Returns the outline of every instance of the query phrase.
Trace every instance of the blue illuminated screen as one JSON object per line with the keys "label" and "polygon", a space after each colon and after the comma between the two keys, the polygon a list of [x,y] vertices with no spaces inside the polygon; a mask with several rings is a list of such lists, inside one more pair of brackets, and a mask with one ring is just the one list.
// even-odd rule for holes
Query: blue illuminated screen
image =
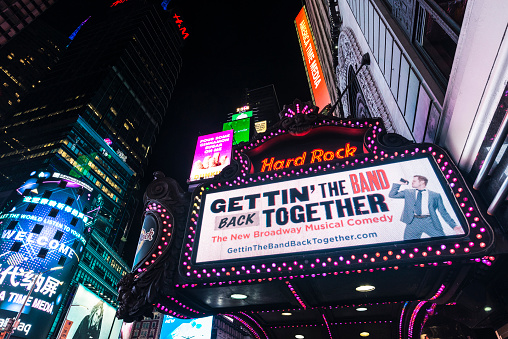
{"label": "blue illuminated screen", "polygon": [[188,338],[199,339],[211,339],[213,316],[194,319],[180,319],[165,315],[164,317],[160,335],[160,339],[184,339]]}

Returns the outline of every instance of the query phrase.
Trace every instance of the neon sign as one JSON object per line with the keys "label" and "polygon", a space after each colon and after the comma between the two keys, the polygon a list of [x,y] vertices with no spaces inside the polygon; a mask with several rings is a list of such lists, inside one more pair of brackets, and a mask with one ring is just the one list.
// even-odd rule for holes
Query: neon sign
{"label": "neon sign", "polygon": [[189,36],[189,33],[186,33],[186,27],[182,27],[182,25],[183,21],[179,18],[181,17],[179,16],[175,13],[173,17],[175,20],[176,18],[175,22],[178,26],[179,30],[180,30],[184,40],[185,39]]}
{"label": "neon sign", "polygon": [[113,7],[125,2],[129,1],[127,0],[117,0],[111,4],[110,7]]}
{"label": "neon sign", "polygon": [[[337,149],[335,152],[331,151],[325,151],[321,149],[315,149],[310,152],[311,157],[310,164],[332,161],[336,158],[341,159],[349,157],[354,157],[357,150],[357,147],[349,145],[351,143],[346,143],[345,147]],[[293,158],[282,159],[275,161],[274,157],[270,158],[266,158],[262,160],[261,172],[276,170],[280,170],[286,168],[296,166],[302,166],[306,164],[305,161],[307,157],[307,152],[303,152],[301,156]]]}
{"label": "neon sign", "polygon": [[81,181],[80,181],[73,177],[59,173],[53,173],[52,177],[63,179],[77,184],[81,186],[87,190],[91,192],[93,191],[93,188],[89,185]]}
{"label": "neon sign", "polygon": [[33,197],[28,196],[24,197],[23,202],[34,203],[36,204],[47,205],[72,214],[72,215],[81,219],[86,223],[88,222],[89,217],[86,216],[81,212],[69,206],[59,202],[45,198]]}

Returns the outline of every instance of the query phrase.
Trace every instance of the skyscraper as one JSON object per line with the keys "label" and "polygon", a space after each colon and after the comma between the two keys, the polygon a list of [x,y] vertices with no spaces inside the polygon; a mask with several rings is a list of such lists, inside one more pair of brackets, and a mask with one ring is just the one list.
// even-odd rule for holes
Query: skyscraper
{"label": "skyscraper", "polygon": [[278,121],[278,113],[280,112],[280,108],[278,100],[275,89],[273,84],[254,89],[246,89],[245,94],[245,104],[248,105],[253,112],[253,117],[255,122],[258,122],[266,120],[269,123]]}
{"label": "skyscraper", "polygon": [[[120,257],[137,203],[135,192],[150,150],[166,112],[181,66],[180,50],[188,33],[181,29],[181,21],[158,3],[131,0],[127,2],[115,2],[94,14],[81,29],[60,60],[20,104],[20,108],[11,114],[0,127],[0,183],[0,192],[7,196],[22,184],[33,170],[54,171],[85,182],[99,192],[98,211],[94,218],[83,257],[72,281],[85,285],[105,300],[114,303],[116,292],[115,285],[128,268]],[[57,331],[65,310],[62,305],[58,311],[60,315],[51,332]],[[76,289],[69,288],[70,298]]]}
{"label": "skyscraper", "polygon": [[18,108],[25,99],[25,95],[38,85],[44,76],[55,66],[69,41],[67,37],[46,23],[42,20],[36,20],[32,23],[0,49],[0,121],[4,120]]}
{"label": "skyscraper", "polygon": [[[128,212],[135,203],[130,193],[142,173],[143,165],[165,113],[181,64],[179,50],[183,41],[182,35],[171,16],[158,5],[143,4],[139,1],[131,1],[111,7],[91,18],[70,46],[66,54],[51,73],[30,95],[30,100],[1,127],[3,144],[0,162],[0,172],[5,182],[2,186],[2,191],[9,188],[9,183],[16,185],[25,174],[26,168],[63,167],[75,177],[85,177],[102,190],[105,200],[97,228],[101,229],[109,243],[119,246],[130,217]],[[40,132],[35,136],[30,132],[34,127]]]}
{"label": "skyscraper", "polygon": [[54,0],[17,0],[13,1],[0,1],[0,46],[4,45],[25,27],[34,20],[50,6],[57,2]]}

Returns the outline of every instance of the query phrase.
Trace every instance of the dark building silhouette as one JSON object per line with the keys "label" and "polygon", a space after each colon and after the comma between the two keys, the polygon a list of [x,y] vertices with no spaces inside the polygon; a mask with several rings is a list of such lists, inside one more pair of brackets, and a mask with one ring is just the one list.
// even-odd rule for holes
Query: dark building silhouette
{"label": "dark building silhouette", "polygon": [[11,114],[15,112],[25,99],[26,94],[39,85],[44,76],[54,68],[69,41],[67,37],[43,21],[41,20],[36,20],[18,34],[7,44],[0,49],[0,121],[5,120]]}
{"label": "dark building silhouette", "polygon": [[255,122],[263,121],[265,120],[269,123],[278,121],[278,113],[280,112],[280,108],[278,100],[275,89],[273,84],[254,89],[246,89],[245,94],[245,104],[248,105],[253,112],[253,117]]}
{"label": "dark building silhouette", "polygon": [[10,1],[0,1],[0,46],[4,45],[46,10],[56,2],[56,0],[12,0]]}

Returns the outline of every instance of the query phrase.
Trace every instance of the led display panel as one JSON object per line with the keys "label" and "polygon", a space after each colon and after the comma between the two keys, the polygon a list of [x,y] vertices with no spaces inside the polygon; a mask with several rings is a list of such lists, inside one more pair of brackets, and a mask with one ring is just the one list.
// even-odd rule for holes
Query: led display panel
{"label": "led display panel", "polygon": [[223,124],[223,129],[224,131],[232,129],[234,130],[233,145],[236,145],[242,142],[246,142],[250,140],[250,118],[244,118],[246,119],[236,120],[231,122],[227,122]]}
{"label": "led display panel", "polygon": [[253,114],[253,111],[247,111],[243,112],[235,114],[232,115],[232,121],[241,120],[247,118],[252,118]]}
{"label": "led display panel", "polygon": [[266,132],[267,126],[267,122],[265,119],[264,121],[256,122],[255,125],[255,129],[257,133],[262,133]]}
{"label": "led display panel", "polygon": [[213,177],[221,172],[223,168],[230,164],[233,136],[234,131],[230,129],[220,132],[199,137],[197,142],[190,179],[190,182],[196,181]]}
{"label": "led display panel", "polygon": [[[204,195],[199,223],[197,254],[194,259],[196,264],[220,261],[306,253],[320,250],[333,251],[353,247],[378,245],[399,242],[421,242],[431,238],[460,237],[465,235],[466,224],[451,191],[444,180],[432,158],[425,156],[419,158],[389,163],[336,173],[324,174],[274,183],[260,184],[238,189],[226,189]],[[423,190],[419,199],[418,190]]]}
{"label": "led display panel", "polygon": [[150,254],[150,251],[154,245],[154,242],[157,236],[158,232],[158,225],[157,221],[154,216],[150,215],[146,215],[144,220],[137,247],[135,256],[134,261],[133,267],[136,267],[146,256]]}
{"label": "led display panel", "polygon": [[305,63],[307,76],[315,104],[321,109],[332,102],[331,101],[330,96],[328,92],[315,45],[305,8],[304,6],[295,19],[295,23],[297,30],[303,58]]}
{"label": "led display panel", "polygon": [[119,338],[122,325],[122,321],[115,318],[116,309],[80,284],[77,289],[69,309],[68,313],[61,330],[60,335],[65,335],[67,339],[115,339]]}
{"label": "led display panel", "polygon": [[160,334],[160,339],[185,339],[189,338],[198,339],[210,339],[212,330],[213,316],[193,319],[180,319],[166,315],[164,316]]}
{"label": "led display panel", "polygon": [[98,200],[91,186],[72,177],[60,173],[44,172],[33,172],[28,180],[16,190],[19,194],[12,208],[7,212],[0,215],[1,238],[0,243],[0,327],[4,327],[9,318],[14,318],[21,310],[20,323],[13,332],[13,337],[24,338],[41,338],[47,335],[73,275],[73,267],[76,267],[86,244],[85,236],[92,224],[99,207]]}

